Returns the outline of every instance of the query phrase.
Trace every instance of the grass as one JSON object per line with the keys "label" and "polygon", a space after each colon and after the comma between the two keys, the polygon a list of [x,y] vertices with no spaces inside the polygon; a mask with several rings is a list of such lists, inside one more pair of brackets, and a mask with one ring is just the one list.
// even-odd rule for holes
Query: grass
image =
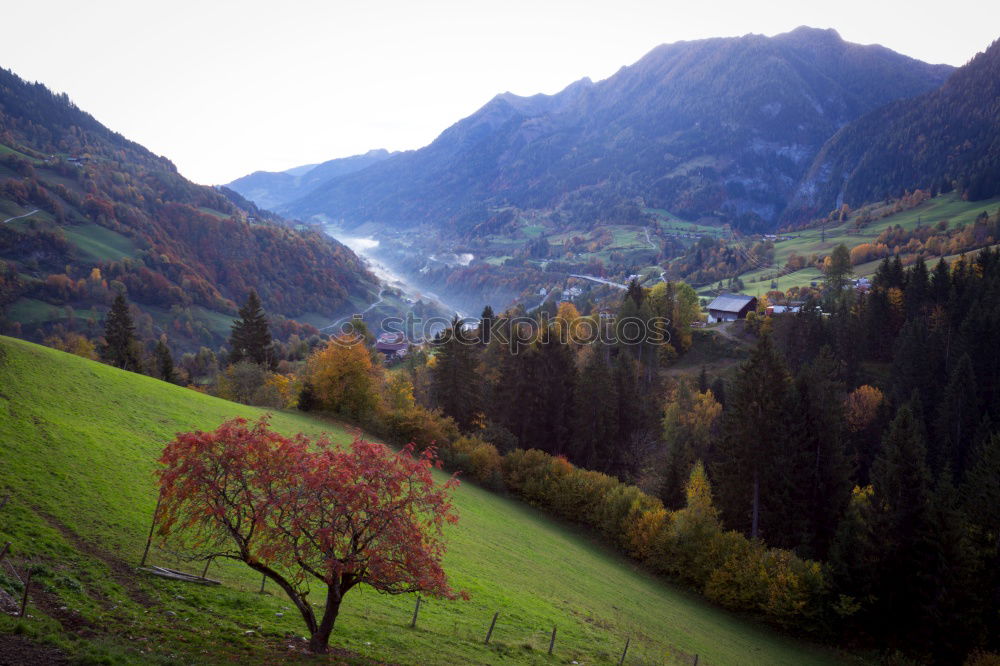
{"label": "grass", "polygon": [[[17,561],[33,560],[38,566],[39,592],[27,620],[17,621],[0,614],[0,634],[18,632],[56,643],[77,657],[101,663],[221,663],[238,660],[248,664],[311,660],[301,654],[302,625],[286,598],[255,593],[261,581],[240,565],[213,565],[209,575],[224,580],[225,587],[211,588],[166,581],[136,572],[153,508],[155,457],[176,431],[212,428],[229,416],[255,417],[263,412],[11,338],[0,338],[6,360],[0,366],[0,491],[12,494],[12,501],[0,514],[0,543],[11,540]],[[413,597],[384,597],[367,590],[353,591],[346,599],[332,642],[365,658],[398,663],[616,663],[627,636],[632,638],[627,663],[683,663],[696,653],[703,664],[836,664],[838,656],[722,611],[643,572],[576,529],[556,523],[527,506],[466,483],[455,494],[462,521],[449,531],[450,549],[444,564],[454,586],[471,592],[470,602],[429,601],[422,606],[418,628],[408,629]],[[336,442],[347,442],[351,435],[341,426],[294,412],[274,414],[273,425],[283,432],[329,433]],[[481,642],[494,611],[501,612],[491,647]],[[554,657],[545,655],[552,626],[559,627]],[[168,566],[177,560],[154,549],[151,562]],[[74,632],[75,618],[92,630]]]}
{"label": "grass", "polygon": [[35,299],[22,297],[13,303],[7,311],[7,318],[11,321],[16,321],[26,325],[36,325],[65,318],[64,308]]}
{"label": "grass", "polygon": [[[965,201],[953,193],[927,200],[917,207],[876,220],[858,231],[853,228],[853,218],[843,223],[827,227],[825,232],[818,227],[791,232],[788,239],[780,241],[775,244],[773,265],[748,271],[740,275],[745,285],[742,293],[753,294],[764,293],[770,289],[771,276],[777,276],[778,289],[784,291],[794,286],[805,286],[814,281],[822,281],[822,274],[816,268],[807,268],[791,273],[784,273],[783,267],[793,252],[808,259],[814,254],[821,255],[829,254],[841,242],[849,248],[874,240],[886,229],[897,225],[910,231],[920,225],[926,226],[934,225],[943,220],[952,228],[971,223],[983,211],[994,212],[1000,203],[1000,197],[974,202]],[[854,266],[854,274],[859,277],[873,275],[881,260],[877,260]],[[944,257],[949,261],[955,257]]]}
{"label": "grass", "polygon": [[60,227],[66,238],[78,248],[87,258],[96,262],[112,262],[135,256],[137,249],[131,240],[117,232],[95,224],[85,224],[64,226]]}

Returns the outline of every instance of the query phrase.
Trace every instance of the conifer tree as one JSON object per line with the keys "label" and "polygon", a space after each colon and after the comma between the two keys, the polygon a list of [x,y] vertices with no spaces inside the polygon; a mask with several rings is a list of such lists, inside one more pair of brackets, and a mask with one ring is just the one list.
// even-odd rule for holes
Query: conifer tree
{"label": "conifer tree", "polygon": [[908,403],[899,410],[883,441],[882,449],[872,466],[871,475],[873,489],[872,506],[872,528],[878,539],[878,563],[875,593],[877,601],[872,618],[880,634],[887,637],[899,647],[903,647],[914,628],[919,626],[930,595],[934,593],[928,576],[933,567],[934,549],[931,539],[933,528],[931,508],[931,477],[926,462],[926,448],[921,426]]}
{"label": "conifer tree", "polygon": [[593,469],[609,469],[608,459],[612,456],[618,431],[618,401],[617,388],[612,379],[611,372],[605,360],[604,350],[596,343],[584,351],[583,361],[575,394],[573,456],[582,466]]}
{"label": "conifer tree", "polygon": [[475,416],[481,410],[480,397],[480,380],[476,370],[477,362],[476,353],[477,347],[456,316],[453,320],[451,327],[441,334],[436,345],[436,358],[431,377],[431,391],[434,402],[447,415],[453,417],[460,426],[466,428],[471,425]]}
{"label": "conifer tree", "polygon": [[157,342],[154,352],[154,356],[157,373],[160,379],[173,384],[176,380],[176,376],[172,356],[169,348],[161,338]]}
{"label": "conifer tree", "polygon": [[272,339],[269,327],[269,323],[256,291],[252,290],[249,294],[246,303],[239,309],[239,319],[233,321],[229,343],[230,349],[228,361],[231,365],[245,360],[270,368],[275,364],[272,355]]}
{"label": "conifer tree", "polygon": [[959,482],[963,479],[975,434],[980,421],[979,398],[975,373],[971,359],[968,354],[963,354],[953,371],[938,408],[935,437],[930,448],[929,462],[934,473],[939,474],[947,465],[951,469],[955,477]]}
{"label": "conifer tree", "polygon": [[783,526],[772,522],[773,512],[780,504],[782,487],[787,483],[789,468],[795,464],[788,456],[787,441],[792,410],[791,378],[774,348],[770,336],[764,336],[739,371],[729,394],[724,415],[718,454],[712,469],[718,492],[719,504],[726,526],[744,531],[755,539],[765,533],[777,536]]}
{"label": "conifer tree", "polygon": [[[849,498],[851,487],[851,470],[846,453],[846,434],[844,430],[843,387],[838,380],[838,365],[829,348],[825,346],[814,361],[803,368],[795,382],[796,418],[791,429],[791,444],[788,455],[794,456],[790,466],[789,501],[781,507],[786,516],[782,523],[787,526],[782,536],[768,543],[796,548],[802,555],[817,558],[825,557]],[[798,535],[788,528],[793,525],[801,530]]]}
{"label": "conifer tree", "polygon": [[135,337],[135,327],[130,312],[128,303],[123,293],[119,292],[116,297],[105,321],[104,336],[106,342],[101,349],[101,356],[104,361],[119,368],[132,371],[138,371],[140,364],[137,341]]}

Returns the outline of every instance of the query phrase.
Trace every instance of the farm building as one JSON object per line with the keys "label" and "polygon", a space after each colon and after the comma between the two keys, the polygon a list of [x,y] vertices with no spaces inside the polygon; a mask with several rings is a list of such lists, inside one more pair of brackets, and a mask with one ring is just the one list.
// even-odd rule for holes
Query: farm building
{"label": "farm building", "polygon": [[710,322],[734,321],[738,319],[745,318],[748,312],[755,309],[757,304],[757,298],[740,294],[728,293],[716,297],[708,306]]}
{"label": "farm building", "polygon": [[376,351],[382,353],[387,361],[398,359],[406,355],[409,346],[402,333],[383,333],[378,338],[375,347]]}

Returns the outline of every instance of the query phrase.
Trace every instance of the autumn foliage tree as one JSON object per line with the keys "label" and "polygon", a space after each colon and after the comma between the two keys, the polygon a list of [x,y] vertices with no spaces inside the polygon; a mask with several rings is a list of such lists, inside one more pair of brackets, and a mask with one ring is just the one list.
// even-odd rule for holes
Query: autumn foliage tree
{"label": "autumn foliage tree", "polygon": [[[414,458],[410,447],[396,454],[381,444],[357,439],[347,448],[336,448],[324,439],[313,442],[301,434],[288,438],[271,430],[266,417],[253,424],[239,418],[226,421],[214,431],[181,433],[167,445],[161,457],[158,532],[161,538],[203,557],[223,557],[241,561],[275,582],[298,608],[310,634],[310,650],[325,653],[345,593],[363,583],[386,595],[419,592],[451,600],[459,596],[450,587],[440,561],[446,550],[443,527],[458,520],[449,497],[458,480],[437,484],[432,476],[433,448]],[[326,596],[316,611],[309,598],[310,586],[319,583]]]}
{"label": "autumn foliage tree", "polygon": [[312,386],[319,403],[325,408],[347,417],[359,420],[367,417],[378,407],[378,390],[381,383],[381,368],[374,365],[364,341],[346,335],[331,340],[326,346],[318,350],[307,360],[306,379]]}

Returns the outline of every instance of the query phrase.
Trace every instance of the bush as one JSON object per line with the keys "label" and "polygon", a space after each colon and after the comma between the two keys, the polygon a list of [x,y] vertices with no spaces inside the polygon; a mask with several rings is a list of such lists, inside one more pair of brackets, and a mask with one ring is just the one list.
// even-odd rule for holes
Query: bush
{"label": "bush", "polygon": [[492,488],[503,488],[503,483],[501,471],[501,457],[495,446],[475,437],[464,436],[457,439],[447,446],[441,448],[440,455],[446,466],[466,473],[478,482]]}

